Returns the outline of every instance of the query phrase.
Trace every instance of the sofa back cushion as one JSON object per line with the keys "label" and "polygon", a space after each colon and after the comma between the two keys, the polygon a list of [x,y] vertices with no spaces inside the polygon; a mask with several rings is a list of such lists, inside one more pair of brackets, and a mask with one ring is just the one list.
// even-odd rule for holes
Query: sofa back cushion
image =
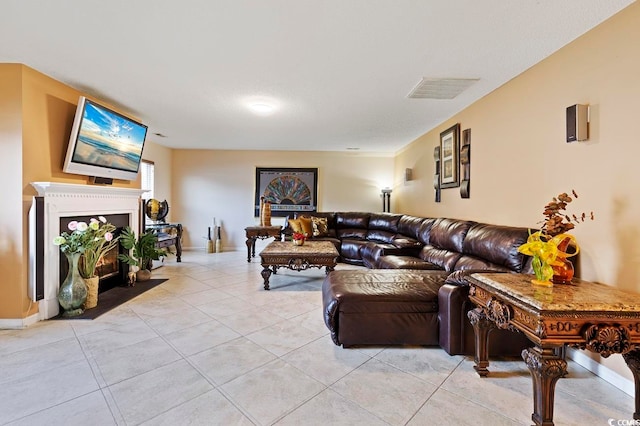
{"label": "sofa back cushion", "polygon": [[[522,272],[526,262],[526,256],[518,252],[518,247],[526,242],[530,233],[527,228],[503,226],[480,223],[475,223],[469,230],[464,238],[462,250],[466,257],[479,259],[519,273]],[[456,269],[462,269],[462,263],[460,267],[456,266]],[[469,265],[471,260],[466,260]]]}
{"label": "sofa back cushion", "polygon": [[381,230],[393,233],[397,233],[398,229],[398,222],[402,216],[400,215],[388,213],[371,213],[369,217],[368,228],[370,230]]}
{"label": "sofa back cushion", "polygon": [[427,218],[429,219],[424,219],[419,228],[418,231],[417,237],[420,242],[425,245],[430,245],[429,240],[431,229],[434,224],[438,219],[432,218]]}
{"label": "sofa back cushion", "polygon": [[463,242],[470,228],[476,222],[445,218],[440,218],[435,220],[428,233],[428,244],[437,248],[451,251],[461,253],[463,252]]}
{"label": "sofa back cushion", "polygon": [[419,254],[420,259],[430,263],[448,272],[453,271],[456,263],[462,255],[461,253],[435,247],[430,245],[426,245],[421,250]]}
{"label": "sofa back cushion", "polygon": [[419,233],[420,227],[425,220],[425,218],[408,215],[402,215],[398,222],[397,232],[402,235],[413,239],[417,239]]}
{"label": "sofa back cushion", "polygon": [[397,215],[388,213],[372,213],[369,218],[368,229],[366,239],[372,241],[388,243],[392,242],[397,232],[398,225],[401,215]]}
{"label": "sofa back cushion", "polygon": [[336,213],[336,229],[345,228],[368,229],[369,219],[370,214],[362,212],[348,212],[344,213]]}

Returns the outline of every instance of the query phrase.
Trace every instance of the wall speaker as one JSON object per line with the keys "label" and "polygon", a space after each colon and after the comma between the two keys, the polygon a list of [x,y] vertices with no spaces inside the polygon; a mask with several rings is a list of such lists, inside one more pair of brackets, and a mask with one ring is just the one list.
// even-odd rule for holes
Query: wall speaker
{"label": "wall speaker", "polygon": [[581,141],[588,140],[588,106],[586,105],[576,104],[566,108],[566,126],[567,130],[566,137],[566,142]]}

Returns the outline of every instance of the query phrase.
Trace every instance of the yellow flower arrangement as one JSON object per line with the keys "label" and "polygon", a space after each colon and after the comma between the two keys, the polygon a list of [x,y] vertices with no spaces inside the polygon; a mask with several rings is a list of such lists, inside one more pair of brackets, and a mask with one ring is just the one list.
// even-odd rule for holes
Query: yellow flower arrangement
{"label": "yellow flower arrangement", "polygon": [[[565,232],[574,228],[577,223],[583,222],[588,218],[584,212],[579,216],[565,214],[567,205],[574,200],[566,193],[561,193],[545,206],[544,214],[545,218],[540,230],[530,234],[527,242],[518,248],[519,252],[533,257],[532,265],[536,278],[532,283],[538,285],[551,287],[553,284],[551,280],[554,274],[553,266],[562,266],[567,258],[578,254],[579,247],[574,236]],[[578,197],[577,192],[571,191],[574,198]],[[594,216],[592,211],[589,217],[593,221]],[[572,251],[568,252],[568,247],[572,247]]]}

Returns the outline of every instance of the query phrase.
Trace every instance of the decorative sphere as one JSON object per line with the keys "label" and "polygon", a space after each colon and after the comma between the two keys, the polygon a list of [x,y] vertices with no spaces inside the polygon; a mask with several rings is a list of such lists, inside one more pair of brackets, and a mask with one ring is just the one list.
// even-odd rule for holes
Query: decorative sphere
{"label": "decorative sphere", "polygon": [[161,202],[155,199],[148,199],[145,205],[145,213],[150,220],[157,221],[162,221],[167,215],[169,211],[169,207],[167,201],[165,200]]}

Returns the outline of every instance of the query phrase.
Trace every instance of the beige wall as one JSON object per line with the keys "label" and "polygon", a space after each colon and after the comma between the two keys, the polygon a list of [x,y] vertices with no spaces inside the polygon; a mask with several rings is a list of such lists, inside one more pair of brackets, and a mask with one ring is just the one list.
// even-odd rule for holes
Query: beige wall
{"label": "beige wall", "polygon": [[[173,150],[153,142],[148,138],[144,145],[143,159],[154,162],[154,194],[155,198],[161,201],[166,199],[170,207],[169,213],[165,221],[172,221],[173,209],[173,204],[171,194],[171,186],[172,178],[171,174],[172,168],[172,156]],[[143,198],[148,199],[144,194]]]}
{"label": "beige wall", "polygon": [[[399,210],[419,215],[459,217],[495,223],[537,227],[542,217],[543,206],[556,194],[575,189],[581,197],[569,206],[574,213],[595,211],[596,221],[579,224],[574,232],[583,250],[580,264],[583,278],[640,293],[640,177],[636,174],[640,155],[637,124],[640,113],[640,50],[635,46],[640,39],[640,4],[635,3],[622,12],[412,143],[395,158],[396,176],[407,167],[413,167],[417,180],[399,186],[395,192]],[[471,128],[471,199],[460,199],[459,188],[442,190],[442,203],[433,203],[432,177],[434,172],[433,149],[439,142],[439,133],[454,123],[460,123],[462,129]],[[591,105],[590,138],[585,142],[565,143],[565,108],[576,103]],[[612,357],[613,364],[622,365],[621,357]],[[617,370],[630,377],[625,366]]]}
{"label": "beige wall", "polygon": [[[253,212],[255,188],[255,167],[318,167],[318,207],[320,211],[349,210],[382,211],[382,204],[379,194],[382,186],[391,186],[393,174],[393,158],[389,156],[318,152],[220,151],[186,150],[174,150],[173,163],[172,205],[173,219],[182,222],[185,228],[184,237],[184,246],[204,249],[207,227],[211,226],[214,217],[222,221],[223,246],[226,250],[237,249],[246,250],[244,228],[258,224]],[[281,218],[273,218],[273,225],[283,224]]]}

